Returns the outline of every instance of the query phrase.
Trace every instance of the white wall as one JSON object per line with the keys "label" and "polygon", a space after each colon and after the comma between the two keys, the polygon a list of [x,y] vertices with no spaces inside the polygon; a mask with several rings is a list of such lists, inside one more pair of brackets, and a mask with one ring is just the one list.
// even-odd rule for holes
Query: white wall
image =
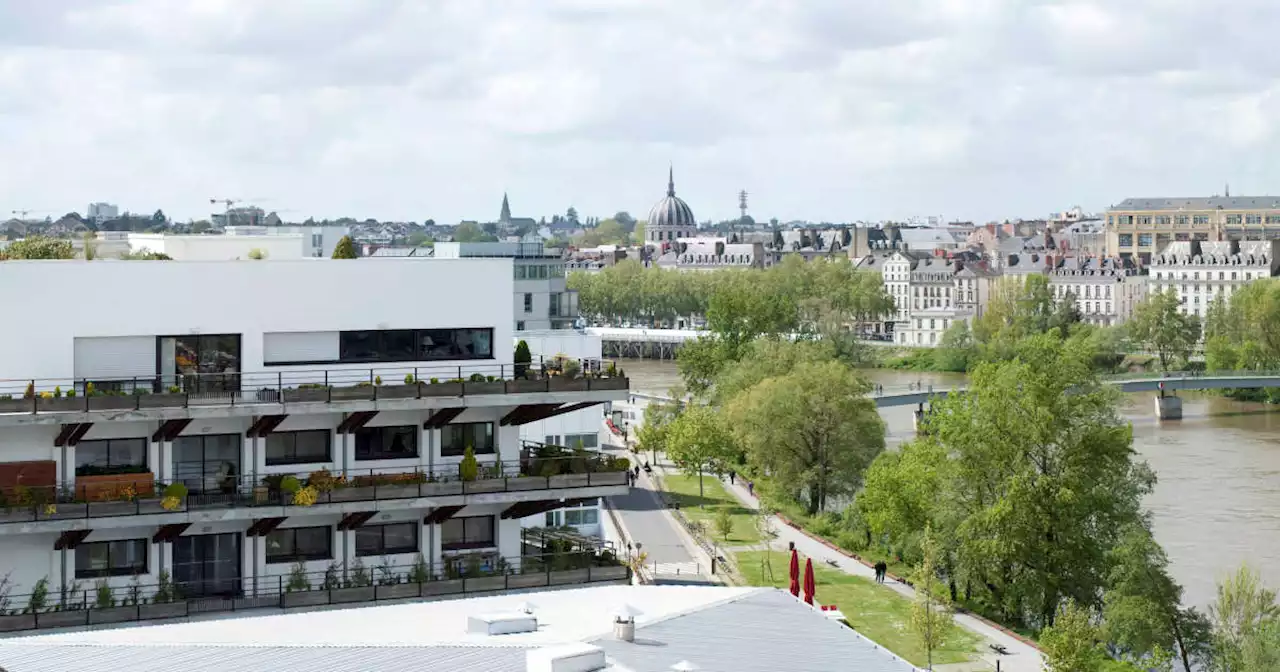
{"label": "white wall", "polygon": [[[23,291],[0,292],[0,311],[9,327],[0,331],[0,368],[7,379],[72,379],[75,337],[137,336],[242,333],[242,372],[290,370],[262,365],[264,332],[477,327],[494,329],[494,359],[483,362],[488,365],[512,363],[512,323],[509,305],[513,284],[510,259],[420,260],[267,260],[261,261],[185,262],[91,261],[14,261],[0,264],[0,287],[21,287]],[[450,366],[481,362],[446,362]],[[422,362],[423,368],[441,364]],[[368,370],[367,365],[349,367]]]}
{"label": "white wall", "polygon": [[137,252],[144,249],[158,253],[163,253],[178,261],[217,261],[241,259],[249,259],[250,252],[255,249],[262,251],[267,259],[284,260],[310,257],[310,237],[299,234],[285,235],[194,235],[130,234],[129,244],[132,251]]}

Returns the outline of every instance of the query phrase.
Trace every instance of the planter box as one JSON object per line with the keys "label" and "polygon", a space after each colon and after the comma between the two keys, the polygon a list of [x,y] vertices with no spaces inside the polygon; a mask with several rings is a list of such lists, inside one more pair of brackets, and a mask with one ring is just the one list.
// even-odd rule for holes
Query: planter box
{"label": "planter box", "polygon": [[516,379],[505,382],[505,389],[507,394],[528,393],[539,393],[548,391],[548,384],[547,380],[536,380]]}
{"label": "planter box", "polygon": [[13,398],[15,399],[0,399],[0,413],[29,413],[34,412],[35,406],[35,401],[31,399]]}
{"label": "planter box", "polygon": [[507,479],[507,491],[520,491],[541,490],[549,488],[549,482],[547,478],[539,477],[525,476],[523,477]]}
{"label": "planter box", "polygon": [[419,597],[421,590],[421,584],[413,583],[402,583],[375,587],[375,596],[377,600],[415,598]]}
{"label": "planter box", "polygon": [[118,493],[123,489],[129,486],[133,487],[137,497],[152,497],[155,493],[154,481],[155,477],[152,472],[122,474],[77,476],[75,482],[75,494],[76,498],[88,500],[92,502],[107,501],[118,498]]}
{"label": "planter box", "polygon": [[504,575],[496,576],[469,578],[464,579],[466,592],[483,592],[501,590],[505,589],[507,577]]}
{"label": "planter box", "polygon": [[173,602],[165,602],[139,605],[139,612],[141,619],[146,620],[184,617],[188,615],[187,604],[185,601],[177,601]]}
{"label": "planter box", "polygon": [[576,569],[574,570],[553,571],[549,573],[549,585],[555,585],[581,584],[590,582],[590,569]]}
{"label": "planter box", "polygon": [[[86,408],[86,399],[82,397],[40,398],[37,401],[37,408],[39,412],[73,412],[84,411]],[[114,397],[118,399],[125,399],[130,401],[129,408],[133,408],[132,398],[126,397]],[[91,401],[97,398],[90,398]]]}
{"label": "planter box", "polygon": [[6,615],[0,616],[0,632],[12,632],[33,629],[36,627],[35,616],[32,614],[21,614],[19,615]]}
{"label": "planter box", "polygon": [[506,386],[504,381],[486,381],[482,382],[463,382],[463,392],[464,396],[482,395],[503,394],[506,392]]}
{"label": "planter box", "polygon": [[506,491],[506,479],[498,478],[500,479],[486,479],[467,482],[463,482],[465,494],[475,494],[501,492]]}
{"label": "planter box", "polygon": [[120,501],[116,502],[92,502],[88,504],[87,517],[109,517],[127,515],[135,515],[138,511],[138,506],[135,502],[129,501]]}
{"label": "planter box", "polygon": [[594,582],[599,581],[604,581],[625,580],[629,578],[628,573],[628,568],[624,566],[606,566],[602,567],[594,567],[590,568],[590,581]]}
{"label": "planter box", "polygon": [[[88,406],[89,410],[131,410],[137,408],[140,403],[139,398],[141,395],[136,396],[132,395],[120,396],[122,395],[100,395],[88,397]],[[83,400],[79,400],[83,405]]]}
{"label": "planter box", "polygon": [[445,383],[435,383],[422,385],[420,394],[424,397],[459,397],[463,395],[463,383],[455,382],[447,382]]}
{"label": "planter box", "polygon": [[540,572],[527,574],[513,575],[507,577],[507,586],[512,589],[526,588],[543,587],[548,585],[548,574]]}
{"label": "planter box", "polygon": [[187,402],[187,396],[181,393],[161,393],[157,394],[147,394],[138,396],[138,408],[177,408],[184,407]]}
{"label": "planter box", "polygon": [[324,402],[329,401],[330,389],[322,387],[320,388],[310,388],[288,389],[283,390],[283,395],[285,403],[295,403]]}
{"label": "planter box", "polygon": [[588,379],[580,378],[571,379],[560,376],[553,376],[548,379],[548,390],[551,392],[572,392],[587,391],[589,387]]}
{"label": "planter box", "polygon": [[459,579],[446,579],[444,580],[431,581],[421,585],[420,595],[424,597],[457,594],[463,592],[463,580]]}
{"label": "planter box", "polygon": [[617,472],[597,472],[590,475],[590,484],[593,486],[619,485],[625,485],[628,483],[627,472],[623,471]]}
{"label": "planter box", "polygon": [[334,604],[360,602],[371,602],[375,600],[376,592],[373,586],[359,587],[335,589],[330,591],[330,602]]}
{"label": "planter box", "polygon": [[16,506],[8,509],[0,509],[0,523],[15,522],[29,522],[35,520],[35,512],[33,508],[29,506],[23,507]]}
{"label": "planter box", "polygon": [[351,487],[335,488],[327,493],[329,502],[341,502],[370,501],[375,499],[377,490],[374,486],[362,486],[358,487]]}
{"label": "planter box", "polygon": [[285,608],[326,605],[329,604],[329,591],[321,590],[287,592],[281,595],[281,605]]}
{"label": "planter box", "polygon": [[39,614],[37,618],[37,627],[42,629],[49,628],[84,626],[88,624],[88,610],[80,610],[49,612]]}
{"label": "planter box", "polygon": [[354,385],[356,386],[338,387],[333,387],[330,392],[330,401],[336,401],[361,400],[373,400],[375,396],[376,390],[373,385]]}
{"label": "planter box", "polygon": [[445,482],[429,482],[422,485],[421,488],[422,496],[428,497],[435,496],[446,496],[459,495],[463,494],[463,489],[464,483],[460,481],[447,481]]}
{"label": "planter box", "polygon": [[379,399],[401,399],[414,398],[418,397],[419,391],[419,385],[415,384],[399,384],[397,385],[385,385],[376,387],[376,397]]}
{"label": "planter box", "polygon": [[139,611],[137,606],[122,606],[121,607],[101,608],[89,609],[89,624],[119,623],[138,620]]}
{"label": "planter box", "polygon": [[55,505],[55,511],[48,515],[43,508],[37,507],[37,517],[41,520],[51,520],[82,519],[88,517],[88,505],[85,503],[59,503]]}
{"label": "planter box", "polygon": [[629,390],[629,379],[622,377],[613,377],[611,378],[605,378],[589,379],[589,390],[600,390],[604,391]]}
{"label": "planter box", "polygon": [[564,488],[587,487],[590,483],[591,474],[567,474],[549,477],[549,487],[553,489],[558,488]]}
{"label": "planter box", "polygon": [[391,499],[403,499],[418,498],[420,495],[419,484],[391,484],[387,485],[378,486],[376,490],[376,499],[380,500]]}
{"label": "planter box", "polygon": [[138,514],[153,514],[183,512],[187,510],[187,503],[185,499],[180,500],[178,508],[171,510],[165,509],[162,505],[162,500],[157,498],[151,499],[142,499],[136,502],[136,510]]}

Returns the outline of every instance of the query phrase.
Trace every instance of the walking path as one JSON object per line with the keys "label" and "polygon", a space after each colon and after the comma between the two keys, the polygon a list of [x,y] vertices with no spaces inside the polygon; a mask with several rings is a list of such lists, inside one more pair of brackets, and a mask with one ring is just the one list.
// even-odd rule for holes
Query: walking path
{"label": "walking path", "polygon": [[[1043,672],[1044,660],[1040,651],[980,619],[968,614],[955,614],[955,622],[986,640],[981,645],[985,651],[981,658],[994,667],[999,657],[1001,670],[1011,672]],[[773,543],[774,548],[786,551],[789,542],[793,542],[797,550],[804,555],[828,564],[833,561],[840,570],[850,574],[874,580],[874,570],[858,561],[832,549],[775,517],[775,525],[779,536]],[[730,484],[725,480],[724,487],[749,509],[758,510],[760,501],[748,492],[741,482]],[[916,594],[909,585],[888,581],[883,586],[913,600]],[[992,643],[1004,646],[1010,655],[998,656],[986,646]]]}

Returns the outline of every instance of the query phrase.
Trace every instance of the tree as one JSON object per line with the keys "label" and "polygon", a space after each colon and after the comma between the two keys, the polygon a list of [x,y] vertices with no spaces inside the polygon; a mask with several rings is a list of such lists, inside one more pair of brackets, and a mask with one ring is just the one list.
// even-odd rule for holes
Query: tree
{"label": "tree", "polygon": [[462,222],[455,227],[452,238],[454,242],[466,243],[473,242],[492,242],[498,240],[495,236],[485,232],[476,222]]}
{"label": "tree", "polygon": [[1144,525],[1133,525],[1126,531],[1119,544],[1109,552],[1111,567],[1103,600],[1104,631],[1106,638],[1117,657],[1147,669],[1166,651],[1175,652],[1185,672],[1201,669],[1210,652],[1210,630],[1208,620],[1194,608],[1181,606],[1182,588],[1169,576],[1167,556]]}
{"label": "tree", "polygon": [[97,256],[97,245],[96,236],[91,232],[85,232],[82,236],[82,242],[84,257],[87,260],[94,260]]}
{"label": "tree", "polygon": [[40,236],[30,236],[12,242],[4,251],[8,259],[16,260],[37,260],[70,259],[75,258],[74,248],[70,241]]}
{"label": "tree", "polygon": [[514,351],[513,360],[515,377],[520,378],[524,377],[532,361],[532,357],[530,349],[526,341],[522,339],[517,344]]}
{"label": "tree", "polygon": [[1154,292],[1135,308],[1128,326],[1130,336],[1158,355],[1162,369],[1167,371],[1171,362],[1189,358],[1201,337],[1201,326],[1198,316],[1181,311],[1181,302],[1175,290],[1171,289],[1165,292]]}
{"label": "tree", "polygon": [[354,244],[350,236],[343,236],[336,245],[332,255],[332,259],[356,259],[357,256]]}
{"label": "tree", "polygon": [[938,578],[939,549],[931,534],[930,528],[926,526],[923,547],[923,557],[913,576],[913,585],[916,595],[912,610],[910,622],[911,628],[926,652],[928,670],[933,670],[933,652],[944,644],[954,626],[954,620],[950,609],[949,598],[942,583]]}
{"label": "tree", "polygon": [[162,209],[157,209],[152,216],[152,221],[156,224],[163,225],[167,223],[167,218],[165,214]]}
{"label": "tree", "polygon": [[872,386],[842,362],[801,362],[791,372],[761,381],[733,398],[726,407],[729,420],[750,461],[757,469],[770,474],[774,484],[803,502],[811,515],[824,510],[830,498],[851,495],[860,484],[864,470],[884,448],[885,429],[874,402],[865,396]]}
{"label": "tree", "polygon": [[575,207],[570,206],[567,210],[565,215],[565,219],[570,223],[576,226],[579,224],[579,216],[578,212]]}
{"label": "tree", "polygon": [[[670,426],[681,413],[682,405],[677,401],[670,402],[652,402],[644,408],[644,421],[636,432],[636,438],[639,450],[651,452],[654,456],[656,462],[656,453],[661,450],[665,452]],[[680,399],[684,396],[680,391],[673,390],[669,396],[673,399]]]}
{"label": "tree", "polygon": [[714,520],[716,531],[725,542],[733,531],[734,523],[730,510],[725,506],[721,506],[716,511]]}
{"label": "tree", "polygon": [[1276,669],[1255,666],[1280,656],[1280,642],[1276,638],[1280,622],[1280,605],[1276,603],[1277,592],[1264,586],[1258,574],[1246,565],[1218,585],[1217,598],[1209,610],[1213,626],[1213,669],[1225,672],[1250,672]]}
{"label": "tree", "polygon": [[1097,672],[1102,669],[1106,657],[1099,642],[1100,633],[1089,610],[1080,606],[1074,601],[1068,601],[1059,610],[1053,625],[1045,629],[1041,634],[1040,640],[1045,659],[1046,668],[1051,672]]}
{"label": "tree", "polygon": [[686,409],[670,424],[666,434],[666,450],[668,458],[685,473],[698,476],[700,498],[705,495],[703,478],[706,471],[710,470],[718,473],[737,460],[739,453],[733,436],[715,410],[705,405],[693,405]]}

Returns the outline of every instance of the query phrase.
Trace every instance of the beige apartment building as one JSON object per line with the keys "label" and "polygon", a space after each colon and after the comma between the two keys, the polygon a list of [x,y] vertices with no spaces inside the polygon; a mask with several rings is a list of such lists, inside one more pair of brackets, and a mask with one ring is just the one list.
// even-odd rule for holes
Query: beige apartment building
{"label": "beige apartment building", "polygon": [[1137,258],[1145,265],[1171,241],[1195,241],[1268,240],[1280,238],[1280,196],[1233,197],[1225,196],[1177,198],[1129,198],[1109,209],[1106,218],[1107,256]]}

